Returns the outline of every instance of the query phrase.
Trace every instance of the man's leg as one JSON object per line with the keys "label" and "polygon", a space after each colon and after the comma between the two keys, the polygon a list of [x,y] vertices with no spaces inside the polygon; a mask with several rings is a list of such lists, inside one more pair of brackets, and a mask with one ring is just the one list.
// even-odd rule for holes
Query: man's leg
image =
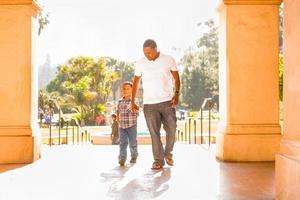
{"label": "man's leg", "polygon": [[138,155],[137,142],[137,126],[135,125],[131,127],[126,129],[127,133],[128,133],[129,143],[130,150],[131,154],[131,158],[134,159],[136,159]]}
{"label": "man's leg", "polygon": [[155,162],[162,166],[163,166],[165,162],[164,159],[164,152],[163,147],[160,136],[161,120],[161,115],[159,112],[157,104],[145,104],[144,107],[144,113],[148,129],[149,129],[151,137],[152,143],[152,149],[153,155]]}
{"label": "man's leg", "polygon": [[177,128],[176,119],[176,113],[175,108],[172,108],[170,102],[167,103],[161,107],[162,111],[162,119],[163,127],[166,133],[166,142],[164,154],[165,154],[165,158],[171,158],[172,160],[172,153],[175,141],[176,133],[176,126]]}

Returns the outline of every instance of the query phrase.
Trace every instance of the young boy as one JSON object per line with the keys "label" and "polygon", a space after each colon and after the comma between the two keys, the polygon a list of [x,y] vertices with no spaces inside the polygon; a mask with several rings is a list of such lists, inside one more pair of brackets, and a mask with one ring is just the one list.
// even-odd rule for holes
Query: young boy
{"label": "young boy", "polygon": [[120,166],[124,166],[125,163],[127,158],[127,148],[129,142],[129,146],[131,154],[131,158],[130,163],[136,163],[137,155],[138,157],[137,144],[137,119],[138,113],[131,110],[131,101],[132,87],[132,83],[128,82],[124,82],[122,86],[122,93],[123,97],[119,100],[117,108],[118,119],[119,123],[120,141],[120,147],[119,162]]}
{"label": "young boy", "polygon": [[119,126],[117,120],[117,116],[114,114],[111,115],[113,122],[111,128],[112,131],[111,134],[112,145],[118,145],[119,143]]}

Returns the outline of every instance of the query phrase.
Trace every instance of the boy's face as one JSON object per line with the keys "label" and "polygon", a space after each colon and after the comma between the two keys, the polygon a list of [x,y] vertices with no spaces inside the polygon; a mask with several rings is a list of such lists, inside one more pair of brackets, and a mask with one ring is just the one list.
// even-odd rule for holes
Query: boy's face
{"label": "boy's face", "polygon": [[130,85],[123,85],[122,89],[122,93],[124,97],[130,97],[131,96],[132,88]]}

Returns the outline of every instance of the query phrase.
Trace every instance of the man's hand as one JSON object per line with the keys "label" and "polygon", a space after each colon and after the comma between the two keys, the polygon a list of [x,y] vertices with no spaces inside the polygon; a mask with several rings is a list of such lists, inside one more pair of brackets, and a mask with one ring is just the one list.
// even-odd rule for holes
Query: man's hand
{"label": "man's hand", "polygon": [[171,101],[171,105],[174,109],[178,103],[179,99],[179,94],[178,93],[174,95]]}
{"label": "man's hand", "polygon": [[131,110],[134,112],[138,112],[139,110],[139,108],[133,100],[131,103]]}
{"label": "man's hand", "polygon": [[174,79],[175,83],[175,89],[176,91],[174,96],[171,101],[171,104],[174,109],[178,103],[180,86],[180,79],[178,71],[171,71],[171,73]]}

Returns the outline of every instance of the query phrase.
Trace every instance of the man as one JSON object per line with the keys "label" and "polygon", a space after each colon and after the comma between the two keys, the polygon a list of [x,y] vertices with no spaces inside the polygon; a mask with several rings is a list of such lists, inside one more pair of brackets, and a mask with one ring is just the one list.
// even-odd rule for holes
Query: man
{"label": "man", "polygon": [[[137,111],[138,108],[135,102],[140,81],[142,78],[143,84],[143,91],[144,113],[147,125],[151,135],[153,156],[154,158],[154,162],[151,169],[161,169],[164,165],[166,160],[167,164],[172,166],[174,162],[172,152],[175,141],[176,125],[176,113],[175,108],[178,103],[180,84],[180,79],[175,61],[172,57],[157,51],[157,46],[155,40],[149,39],[143,43],[143,50],[145,57],[142,58],[136,63],[135,74],[133,85],[131,107],[133,111]],[[160,134],[161,124],[166,132],[166,141],[165,150],[163,147]]]}

